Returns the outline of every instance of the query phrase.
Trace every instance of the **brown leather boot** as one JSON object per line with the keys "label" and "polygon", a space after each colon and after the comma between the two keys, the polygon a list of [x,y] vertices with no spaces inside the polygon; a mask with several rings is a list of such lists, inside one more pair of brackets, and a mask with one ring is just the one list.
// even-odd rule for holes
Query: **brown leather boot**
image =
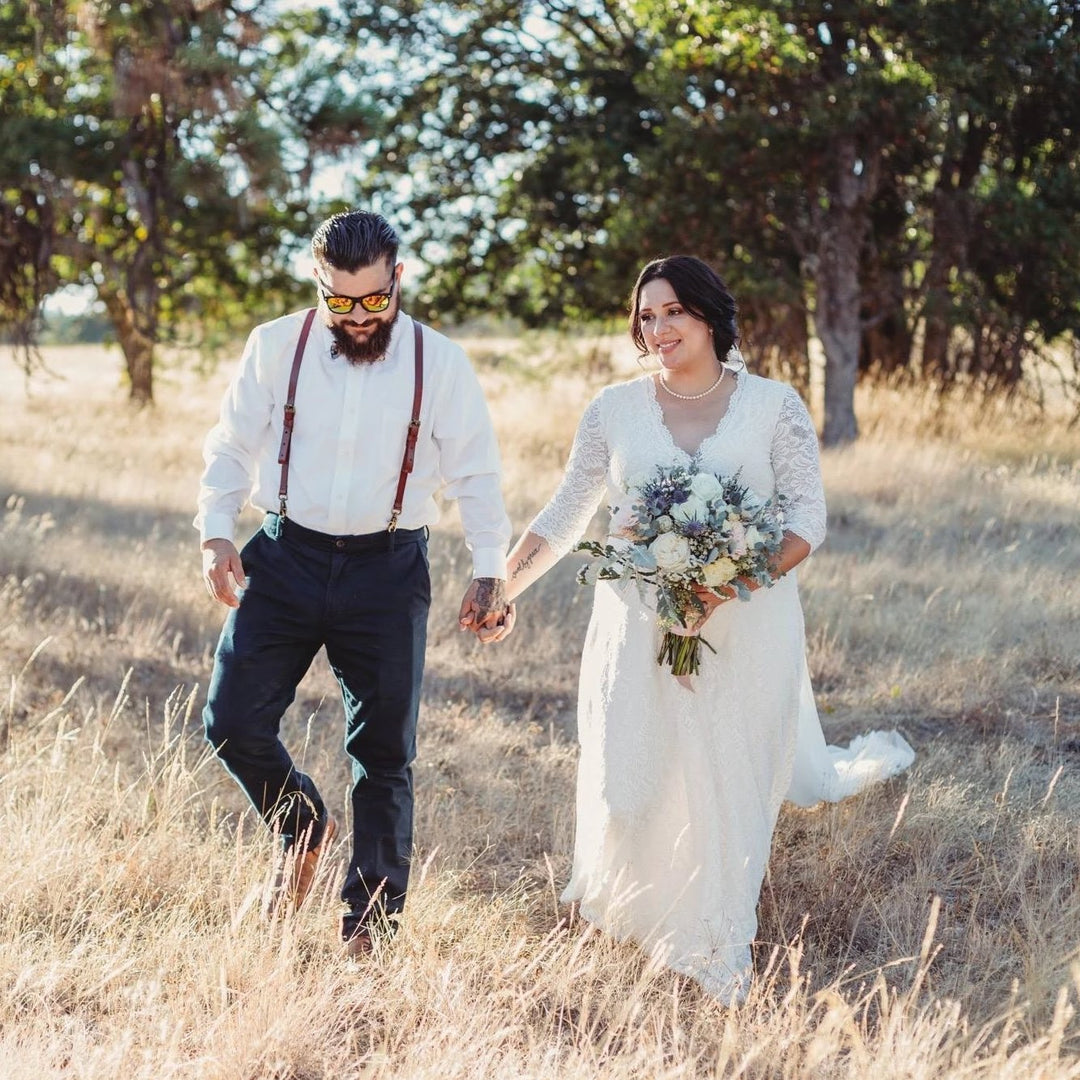
{"label": "brown leather boot", "polygon": [[315,847],[306,850],[302,849],[293,853],[287,899],[295,910],[299,908],[308,896],[314,881],[320,860],[328,850],[338,827],[335,819],[328,815],[320,843]]}
{"label": "brown leather boot", "polygon": [[301,840],[293,849],[280,852],[274,879],[263,905],[263,918],[273,920],[296,910],[306,899],[312,887],[320,860],[327,851],[338,828],[336,820],[328,815],[322,838],[317,847],[307,850]]}
{"label": "brown leather boot", "polygon": [[368,930],[361,928],[354,933],[351,938],[344,942],[344,950],[347,957],[354,960],[361,960],[371,955],[374,951],[374,942],[371,934]]}

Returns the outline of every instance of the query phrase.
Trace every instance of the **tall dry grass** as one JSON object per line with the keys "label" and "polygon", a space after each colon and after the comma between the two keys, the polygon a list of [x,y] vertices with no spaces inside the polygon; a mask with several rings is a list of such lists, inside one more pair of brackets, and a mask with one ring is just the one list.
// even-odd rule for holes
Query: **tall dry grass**
{"label": "tall dry grass", "polygon": [[[830,539],[801,572],[812,662],[826,734],[838,742],[865,728],[898,726],[918,749],[910,774],[839,806],[783,813],[761,902],[756,984],[747,1005],[727,1012],[636,951],[587,930],[554,932],[573,831],[573,696],[589,601],[568,558],[521,601],[519,631],[501,647],[483,650],[453,624],[468,565],[453,510],[432,537],[435,594],[419,758],[415,882],[403,931],[372,963],[350,964],[338,952],[334,876],[297,918],[265,927],[257,912],[271,863],[271,843],[202,743],[198,721],[220,615],[201,590],[191,517],[200,446],[227,372],[205,382],[167,370],[156,410],[132,415],[120,403],[116,355],[57,350],[49,360],[68,380],[25,390],[8,363],[0,372],[7,412],[0,434],[0,807],[0,1077],[114,1078],[586,1077],[937,1078],[1079,1076],[1080,912],[1077,888],[1080,799],[1080,436],[1060,422],[1025,415],[1010,403],[950,403],[878,387],[858,402],[866,435],[856,446],[823,456],[831,516]],[[604,381],[636,370],[609,342],[529,339],[472,343],[501,433],[511,511],[520,529],[553,489],[584,401]],[[336,688],[320,659],[286,718],[286,736],[343,815],[348,781]]]}

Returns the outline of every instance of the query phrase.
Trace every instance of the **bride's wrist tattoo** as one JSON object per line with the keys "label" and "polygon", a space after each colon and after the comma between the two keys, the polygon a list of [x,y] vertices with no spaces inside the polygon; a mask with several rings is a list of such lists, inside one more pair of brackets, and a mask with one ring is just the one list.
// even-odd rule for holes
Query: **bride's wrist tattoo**
{"label": "bride's wrist tattoo", "polygon": [[520,557],[512,575],[512,580],[517,578],[518,575],[531,567],[536,557],[541,552],[541,545],[537,544],[527,555]]}

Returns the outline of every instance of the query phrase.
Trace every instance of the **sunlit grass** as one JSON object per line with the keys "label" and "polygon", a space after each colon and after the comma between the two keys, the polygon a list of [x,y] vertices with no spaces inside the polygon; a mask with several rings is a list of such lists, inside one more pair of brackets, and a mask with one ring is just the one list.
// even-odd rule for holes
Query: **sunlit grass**
{"label": "sunlit grass", "polygon": [[[299,918],[266,926],[258,915],[271,864],[271,843],[201,739],[199,716],[220,616],[200,585],[192,514],[201,443],[227,372],[204,384],[177,371],[163,379],[156,410],[134,415],[121,406],[111,359],[67,352],[53,359],[73,380],[28,400],[9,371],[1,381],[12,406],[0,434],[0,805],[3,809],[0,945],[0,1074],[13,1080],[46,1076],[191,1078],[492,1077],[1063,1077],[1077,1075],[1080,919],[1080,641],[1080,433],[1000,404],[953,402],[946,414],[927,396],[883,387],[859,392],[863,441],[824,455],[831,535],[801,574],[813,674],[827,734],[840,741],[868,727],[900,726],[919,754],[911,773],[837,807],[782,813],[759,913],[758,980],[746,1006],[727,1012],[635,950],[587,930],[556,931],[573,830],[574,696],[589,601],[566,560],[520,601],[519,631],[500,648],[481,649],[453,623],[469,567],[453,510],[432,536],[435,600],[417,769],[417,868],[403,932],[371,964],[349,964],[337,946],[336,862]],[[601,342],[473,342],[501,437],[511,513],[520,530],[555,487],[583,404],[606,379],[636,373],[632,353]],[[336,687],[320,659],[286,718],[287,739],[344,815],[348,780]]]}

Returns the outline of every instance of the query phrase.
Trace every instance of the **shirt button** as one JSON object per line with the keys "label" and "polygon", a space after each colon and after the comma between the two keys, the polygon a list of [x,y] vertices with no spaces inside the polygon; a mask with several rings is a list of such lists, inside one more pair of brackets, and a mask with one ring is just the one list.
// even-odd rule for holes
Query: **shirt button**
{"label": "shirt button", "polygon": [[335,547],[338,549],[343,549],[345,546],[345,540],[340,538],[339,538],[335,540]]}

